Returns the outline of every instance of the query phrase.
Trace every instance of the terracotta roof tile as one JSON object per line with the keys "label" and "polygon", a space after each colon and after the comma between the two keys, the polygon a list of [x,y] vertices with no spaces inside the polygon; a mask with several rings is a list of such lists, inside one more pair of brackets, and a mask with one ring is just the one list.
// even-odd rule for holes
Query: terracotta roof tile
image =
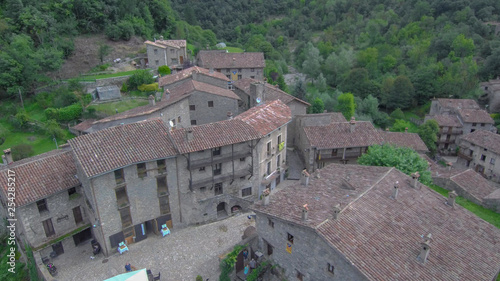
{"label": "terracotta roof tile", "polygon": [[91,127],[94,122],[97,120],[95,119],[88,119],[72,127],[72,129],[79,131],[84,131]]}
{"label": "terracotta roof tile", "polygon": [[469,169],[459,174],[452,176],[450,179],[457,184],[466,190],[480,201],[485,197],[493,192],[498,189],[495,187],[487,180],[479,174],[471,169]]}
{"label": "terracotta roof tile", "polygon": [[464,140],[474,144],[492,151],[495,153],[500,155],[500,135],[484,130],[477,130],[471,133],[460,137],[461,140]]}
{"label": "terracotta roof tile", "polygon": [[258,52],[252,53],[253,52],[243,53],[229,53],[217,51],[207,51],[203,50],[198,53],[198,59],[202,67],[209,68],[264,68],[265,66],[264,54],[262,52]]}
{"label": "terracotta roof tile", "polygon": [[[288,104],[294,100],[302,103],[310,107],[310,104],[287,93],[283,91],[277,87],[272,85],[268,83],[265,83],[265,92],[263,98],[265,102],[271,101],[279,99],[286,104]],[[240,89],[248,95],[251,95],[250,90],[250,86],[252,83],[261,82],[257,80],[250,78],[243,78],[233,82],[234,86]]]}
{"label": "terracotta roof tile", "polygon": [[382,143],[383,139],[378,131],[373,126],[371,122],[361,121],[356,121],[354,132],[350,132],[351,123],[347,122],[331,123],[330,125],[322,126],[312,126],[304,127],[305,134],[308,139],[311,146],[321,149],[325,149],[349,147],[364,147]]}
{"label": "terracotta roof tile", "polygon": [[268,134],[291,121],[291,111],[289,107],[280,100],[276,100],[256,107],[251,108],[248,110],[235,117],[235,119],[239,119],[253,127],[261,136],[267,135]]}
{"label": "terracotta roof tile", "polygon": [[165,86],[173,83],[187,78],[192,77],[193,72],[195,72],[204,75],[210,76],[228,82],[230,81],[225,75],[219,72],[215,71],[211,72],[207,69],[196,66],[192,67],[188,68],[174,74],[167,75],[159,78],[159,87]]}
{"label": "terracotta roof tile", "polygon": [[186,47],[187,43],[186,44],[186,40],[156,40],[153,42],[148,40],[144,42],[146,43],[145,44],[153,45],[162,48],[168,47],[166,46],[177,48]]}
{"label": "terracotta roof tile", "polygon": [[80,185],[79,181],[76,177],[77,172],[74,159],[71,151],[59,149],[33,157],[14,162],[0,171],[0,183],[4,197],[7,195],[7,181],[8,169],[15,171],[16,187],[16,202],[17,206],[22,206],[39,200],[66,189]]}
{"label": "terracotta roof tile", "polygon": [[494,121],[490,115],[484,110],[476,109],[459,109],[458,112],[464,121],[464,122],[471,123],[483,123],[494,124]]}
{"label": "terracotta roof tile", "polygon": [[437,98],[438,101],[442,107],[459,109],[457,108],[466,109],[478,109],[480,108],[476,101],[471,99],[449,99]]}
{"label": "terracotta roof tile", "polygon": [[[394,168],[332,164],[320,170],[319,180],[313,173],[308,187],[301,186],[289,187],[272,194],[269,206],[262,206],[260,202],[253,205],[251,209],[300,225],[311,228],[324,238],[326,242],[342,254],[370,280],[492,280],[497,273],[500,262],[500,230],[459,206],[452,208],[444,203],[446,198],[425,186],[417,190],[409,186],[410,178]],[[417,260],[422,236],[432,233],[430,256],[424,265]],[[333,219],[331,207],[340,202],[342,210],[337,219]],[[301,207],[308,203],[308,221],[304,223],[301,219]],[[349,178],[356,190],[342,189],[342,179]],[[399,193],[396,201],[391,197],[395,181],[399,181]]]}
{"label": "terracotta roof tile", "polygon": [[74,138],[68,141],[73,150],[75,157],[81,165],[86,176],[91,177],[113,170],[132,164],[151,160],[165,158],[176,155],[174,147],[168,136],[168,127],[161,119],[153,119],[151,120],[117,126]]}
{"label": "terracotta roof tile", "polygon": [[436,121],[440,127],[462,127],[462,125],[460,121],[457,116],[453,115],[434,115],[432,116],[426,116],[426,119],[432,119]]}
{"label": "terracotta roof tile", "polygon": [[428,150],[425,144],[419,136],[418,134],[414,133],[391,132],[382,131],[381,135],[386,143],[401,147],[405,147],[410,148],[416,151],[427,152]]}

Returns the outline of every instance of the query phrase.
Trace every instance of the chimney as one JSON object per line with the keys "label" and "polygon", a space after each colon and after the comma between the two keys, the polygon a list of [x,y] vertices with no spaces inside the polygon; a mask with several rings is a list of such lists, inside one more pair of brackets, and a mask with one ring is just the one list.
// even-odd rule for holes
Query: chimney
{"label": "chimney", "polygon": [[6,164],[10,164],[14,161],[13,160],[11,152],[11,149],[9,148],[4,150],[3,149],[4,155],[1,157],[3,158],[3,162]]}
{"label": "chimney", "polygon": [[263,205],[265,206],[269,205],[270,197],[270,191],[267,187],[262,193],[263,201]]}
{"label": "chimney", "polygon": [[307,221],[308,217],[308,204],[304,204],[306,205],[303,205],[302,212],[302,221]]}
{"label": "chimney", "polygon": [[304,169],[301,174],[301,184],[307,187],[309,182],[310,174],[306,171],[308,170]]}
{"label": "chimney", "polygon": [[449,171],[450,171],[452,167],[453,163],[452,162],[448,162],[446,163],[448,170]]}
{"label": "chimney", "polygon": [[350,131],[352,134],[355,130],[356,120],[355,122],[355,117],[353,117],[355,116],[351,117],[350,124]]}
{"label": "chimney", "polygon": [[233,64],[231,65],[235,66],[235,59],[236,61],[235,57],[232,58]]}
{"label": "chimney", "polygon": [[408,127],[405,127],[405,133],[408,133]]}
{"label": "chimney", "polygon": [[213,67],[209,67],[209,74],[213,74],[214,72],[214,71]]}
{"label": "chimney", "polygon": [[186,131],[186,137],[188,142],[192,141],[194,139],[193,130],[192,128],[187,128]]}
{"label": "chimney", "polygon": [[164,37],[162,36],[160,36],[160,40],[163,41],[164,39]]}
{"label": "chimney", "polygon": [[151,94],[148,98],[149,102],[149,105],[154,106],[156,102],[155,99],[156,98],[152,95]]}
{"label": "chimney", "polygon": [[457,193],[454,191],[452,191],[448,193],[448,198],[446,203],[451,206],[454,207],[455,207],[455,198],[457,197]]}
{"label": "chimney", "polygon": [[425,237],[423,242],[421,242],[421,246],[420,253],[417,258],[420,262],[425,263],[427,260],[431,249],[430,244],[432,241],[432,236],[430,233]]}
{"label": "chimney", "polygon": [[340,204],[336,204],[333,208],[333,216],[334,220],[337,220],[340,212],[341,211],[340,206]]}
{"label": "chimney", "polygon": [[394,189],[391,197],[395,200],[397,200],[398,193],[399,187],[399,183],[397,180],[396,183],[394,185]]}
{"label": "chimney", "polygon": [[411,174],[413,180],[412,181],[412,187],[417,189],[418,187],[419,189],[419,181],[420,175],[418,171],[416,172]]}
{"label": "chimney", "polygon": [[164,93],[164,100],[168,100],[170,97],[170,92],[167,88]]}
{"label": "chimney", "polygon": [[265,87],[264,83],[262,83],[256,82],[258,83],[254,83],[250,84],[250,96],[253,100],[255,103],[257,99],[261,101],[259,102],[263,102],[264,98],[264,87]]}
{"label": "chimney", "polygon": [[386,128],[385,131],[389,132],[390,131],[389,128]]}
{"label": "chimney", "polygon": [[227,119],[230,120],[234,117],[232,117],[233,115],[231,111],[230,111],[228,111],[227,114]]}

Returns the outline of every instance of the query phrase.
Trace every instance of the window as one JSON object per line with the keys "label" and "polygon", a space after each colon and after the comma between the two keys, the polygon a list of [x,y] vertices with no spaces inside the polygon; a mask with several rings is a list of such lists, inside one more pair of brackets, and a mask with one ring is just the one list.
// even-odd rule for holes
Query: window
{"label": "window", "polygon": [[222,183],[218,183],[214,184],[214,187],[215,195],[219,195],[223,194],[223,188]]}
{"label": "window", "polygon": [[268,142],[267,145],[267,150],[266,150],[268,155],[272,154],[271,153],[271,147],[272,143],[270,142]]}
{"label": "window", "polygon": [[230,69],[226,69],[226,73],[230,73]]}
{"label": "window", "polygon": [[245,176],[241,176],[240,179],[241,180],[245,180],[247,178]]}
{"label": "window", "polygon": [[275,163],[277,163],[276,167],[279,168],[280,166],[280,160],[281,162],[280,156],[282,155],[277,155],[277,162]]}
{"label": "window", "polygon": [[40,213],[49,211],[48,210],[46,200],[47,199],[43,199],[38,201],[37,200],[37,205],[39,212]]}
{"label": "window", "polygon": [[78,224],[82,222],[83,220],[82,214],[81,211],[80,206],[73,208],[73,214],[74,216],[75,224]]}
{"label": "window", "polygon": [[55,235],[55,233],[53,225],[51,220],[50,218],[46,220],[45,220],[42,222],[46,236],[47,237],[49,237]]}
{"label": "window", "polygon": [[160,159],[162,160],[157,160],[157,163],[158,173],[162,173],[166,172],[166,160],[164,159]]}
{"label": "window", "polygon": [[480,126],[483,127],[485,126],[485,123],[481,123]]}
{"label": "window", "polygon": [[199,171],[205,171],[205,167],[201,167],[200,166]]}
{"label": "window", "polygon": [[164,197],[159,197],[160,213],[162,215],[170,213],[169,196],[162,196]]}
{"label": "window", "polygon": [[242,69],[238,69],[238,72],[241,73],[242,71]]}
{"label": "window", "polygon": [[115,193],[117,201],[118,207],[124,207],[128,205],[128,198],[127,194],[126,189],[125,187],[121,187],[116,189],[115,188]]}
{"label": "window", "polygon": [[268,225],[272,228],[274,228],[274,222],[270,219],[268,219]]}
{"label": "window", "polygon": [[271,173],[271,162],[268,162],[267,165],[266,171],[267,175],[270,175]]}
{"label": "window", "polygon": [[221,71],[221,69],[216,69],[216,71],[220,73]]}
{"label": "window", "polygon": [[166,176],[162,176],[157,178],[157,190],[158,196],[162,196],[169,195],[168,190],[168,186]]}
{"label": "window", "polygon": [[328,268],[328,272],[329,272],[333,274],[334,274],[334,266],[332,264],[328,263],[327,262]]}
{"label": "window", "polygon": [[227,78],[230,79],[231,79],[231,76],[230,75],[226,75]]}
{"label": "window", "polygon": [[485,155],[481,155],[480,159],[481,161],[485,161],[486,157]]}
{"label": "window", "polygon": [[337,149],[332,149],[332,154],[330,155],[334,156],[337,156]]}
{"label": "window", "polygon": [[214,105],[213,101],[208,101],[208,107],[214,107]]}
{"label": "window", "polygon": [[250,187],[242,189],[242,197],[250,196],[252,193],[252,189],[253,188]]}
{"label": "window", "polygon": [[181,124],[181,116],[178,116],[177,120],[179,124],[180,122]]}
{"label": "window", "polygon": [[155,65],[159,65],[159,60],[155,60]]}
{"label": "window", "polygon": [[253,72],[256,70],[253,68],[251,68],[250,71]]}
{"label": "window", "polygon": [[238,80],[241,80],[242,79],[242,75],[238,75]]}
{"label": "window", "polygon": [[200,192],[205,192],[206,191],[206,187],[204,186],[202,187],[200,187]]}
{"label": "window", "polygon": [[294,241],[294,236],[289,233],[287,233],[287,239],[292,245]]}
{"label": "window", "polygon": [[490,164],[493,165],[495,164],[495,158],[491,158],[490,160]]}
{"label": "window", "polygon": [[195,120],[191,120],[191,125],[196,125],[197,123],[197,121]]}
{"label": "window", "polygon": [[175,53],[175,50],[174,49],[170,49],[170,53],[173,53],[171,54]]}
{"label": "window", "polygon": [[217,156],[221,154],[221,147],[216,147],[218,148],[214,148],[212,151],[213,156]]}
{"label": "window", "polygon": [[297,270],[297,276],[298,280],[303,281],[304,275],[300,272]]}
{"label": "window", "polygon": [[250,76],[250,78],[255,79],[255,76]]}
{"label": "window", "polygon": [[195,107],[196,109],[195,105],[190,105],[189,107],[190,111],[195,111]]}
{"label": "window", "polygon": [[157,55],[158,51],[157,49],[154,49],[154,54]]}
{"label": "window", "polygon": [[244,157],[243,157],[239,159],[241,160],[239,161],[244,162],[246,158]]}
{"label": "window", "polygon": [[475,129],[471,129],[470,133],[471,131],[471,133],[475,131]]}
{"label": "window", "polygon": [[476,126],[478,124],[476,123],[472,123],[472,126]]}
{"label": "window", "polygon": [[222,163],[217,163],[219,164],[215,164],[213,169],[213,173],[214,177],[216,175],[220,175],[222,170]]}
{"label": "window", "polygon": [[76,194],[76,187],[71,187],[73,188],[68,189],[68,195],[70,196],[74,194]]}
{"label": "window", "polygon": [[143,178],[147,176],[146,163],[138,163],[137,166],[137,173],[139,178]]}
{"label": "window", "polygon": [[124,169],[114,170],[115,180],[117,185],[121,184],[125,182],[123,170]]}
{"label": "window", "polygon": [[277,144],[279,145],[282,141],[282,135],[279,135],[277,139]]}
{"label": "window", "polygon": [[177,64],[178,62],[177,58],[172,58],[171,60],[172,64]]}

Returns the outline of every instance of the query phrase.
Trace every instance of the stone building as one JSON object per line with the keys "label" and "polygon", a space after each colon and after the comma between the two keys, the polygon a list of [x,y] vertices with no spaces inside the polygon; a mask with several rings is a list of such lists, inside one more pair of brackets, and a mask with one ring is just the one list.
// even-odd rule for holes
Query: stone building
{"label": "stone building", "polygon": [[273,188],[284,178],[286,151],[286,126],[291,118],[290,109],[279,100],[252,109],[231,119],[188,128],[173,129],[161,119],[157,119],[117,126],[75,138],[69,141],[76,163],[77,174],[89,203],[86,212],[90,220],[96,227],[92,229],[94,238],[100,242],[107,255],[116,249],[119,242],[133,243],[144,239],[157,232],[163,223],[173,228],[220,219],[235,211],[245,208],[267,187]]}
{"label": "stone building", "polygon": [[410,148],[414,150],[418,153],[425,153],[429,152],[428,148],[417,133],[408,133],[407,130],[404,132],[396,132],[384,131],[380,133],[385,143],[399,147],[403,147]]}
{"label": "stone building", "polygon": [[288,124],[287,141],[289,146],[295,145],[296,117],[298,115],[305,115],[310,104],[291,95],[281,90],[276,86],[250,78],[243,78],[233,83],[233,91],[240,97],[239,106],[240,113],[241,112],[245,111],[252,107],[259,105],[259,103],[273,101],[278,99],[285,103],[291,109],[292,117],[292,121]]}
{"label": "stone building", "polygon": [[468,134],[477,130],[484,130],[496,132],[493,120],[485,110],[480,109],[480,108],[476,101],[469,99],[433,99],[431,105],[430,112],[425,118],[425,120],[433,119],[437,121],[440,129],[438,135],[437,148],[440,153],[445,155],[452,154],[456,154],[457,150],[456,141],[458,137]]}
{"label": "stone building", "polygon": [[161,66],[166,65],[171,69],[182,69],[183,62],[187,59],[186,44],[186,40],[164,40],[162,35],[159,40],[151,41],[145,41],[146,46],[147,50],[147,64],[149,68],[156,69]]}
{"label": "stone building", "polygon": [[[8,165],[0,167],[0,200],[2,208],[14,214],[18,245],[23,249],[26,242],[32,249],[41,264],[41,257],[55,257],[91,238],[92,235],[90,221],[87,214],[85,197],[80,183],[77,177],[77,171],[71,150],[65,148],[52,151],[33,157],[13,162],[9,150],[4,151]],[[8,177],[15,178],[14,193],[8,190],[9,182]],[[7,204],[15,197],[15,206]]]}
{"label": "stone building", "polygon": [[479,130],[458,138],[458,143],[459,149],[458,154],[457,165],[463,167],[471,168],[485,177],[496,182],[500,182],[500,163],[496,163],[496,159],[500,159],[500,135],[494,133],[489,131]]}
{"label": "stone building", "polygon": [[[316,120],[308,118],[303,118],[298,126],[298,140],[296,145],[304,161],[307,170],[310,171],[321,168],[330,163],[355,163],[358,157],[367,151],[369,146],[377,144],[382,144],[384,140],[370,122],[364,121],[356,121],[352,119],[348,122],[332,122],[328,124],[328,120],[333,120],[327,114]],[[307,125],[316,123],[322,125]]]}
{"label": "stone building", "polygon": [[209,69],[203,68],[196,66],[191,67],[175,73],[161,77],[158,80],[159,87],[165,92],[165,90],[173,88],[187,81],[192,80],[216,86],[222,89],[228,89],[228,85],[230,81],[225,75],[219,72],[213,71],[213,69]]}
{"label": "stone building", "polygon": [[197,56],[197,65],[204,68],[212,69],[225,75],[232,81],[236,81],[245,78],[250,78],[263,81],[264,77],[263,71],[265,64],[264,54],[261,52],[228,53],[224,50],[201,50]]}
{"label": "stone building", "polygon": [[447,199],[394,168],[332,164],[310,175],[309,181],[273,193],[250,208],[256,212],[256,225],[261,251],[266,257],[283,268],[287,280],[493,280],[498,276],[500,260],[500,230],[456,204],[452,198]]}

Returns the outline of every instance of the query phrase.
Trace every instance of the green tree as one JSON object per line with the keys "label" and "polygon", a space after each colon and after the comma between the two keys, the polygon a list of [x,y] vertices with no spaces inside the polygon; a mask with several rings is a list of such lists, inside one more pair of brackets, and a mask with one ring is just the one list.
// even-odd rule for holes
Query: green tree
{"label": "green tree", "polygon": [[299,99],[304,100],[305,97],[307,92],[306,86],[303,80],[299,79],[300,80],[297,80],[294,86],[292,94]]}
{"label": "green tree", "polygon": [[474,54],[475,47],[474,42],[472,39],[468,39],[462,34],[460,34],[453,40],[452,45],[452,51],[459,57],[465,57],[470,56]]}
{"label": "green tree", "polygon": [[167,65],[163,65],[158,68],[158,73],[162,76],[163,76],[171,74],[171,70]]}
{"label": "green tree", "polygon": [[388,98],[387,105],[388,108],[399,108],[406,109],[411,107],[413,101],[414,91],[413,85],[410,80],[407,76],[398,76],[394,81],[392,88],[389,93],[390,93],[390,97]]}
{"label": "green tree", "polygon": [[350,120],[351,117],[354,116],[356,105],[354,101],[354,97],[353,94],[349,93],[343,93],[337,98],[338,104],[336,110],[342,113],[346,119],[346,120]]}
{"label": "green tree", "polygon": [[12,146],[11,153],[12,151],[13,160],[16,161],[33,156],[34,154],[34,152],[32,146],[28,144],[21,143],[21,144],[16,145]]}
{"label": "green tree", "polygon": [[396,119],[393,125],[390,129],[391,132],[404,132],[409,128],[411,127],[411,123],[407,121],[399,119]]}
{"label": "green tree", "polygon": [[390,115],[390,117],[394,119],[394,120],[399,119],[405,119],[405,115],[403,111],[399,108],[396,108]]}
{"label": "green tree", "polygon": [[326,80],[323,75],[324,74],[320,73],[315,83],[316,88],[321,92],[322,92],[326,91],[327,87]]}
{"label": "green tree", "polygon": [[419,181],[427,185],[432,183],[431,175],[429,171],[427,171],[428,167],[428,163],[416,152],[412,149],[403,147],[397,147],[390,145],[374,145],[369,147],[368,151],[360,157],[358,159],[358,164],[364,165],[375,166],[395,167],[402,172],[410,176],[412,173],[419,172],[420,176]]}
{"label": "green tree", "polygon": [[309,109],[310,113],[323,113],[325,107],[323,101],[319,98],[315,98],[312,103],[311,107]]}
{"label": "green tree", "polygon": [[2,145],[6,139],[7,137],[8,131],[1,123],[0,126],[0,145]]}
{"label": "green tree", "polygon": [[287,92],[288,92],[288,87],[284,79],[283,75],[279,75],[276,81],[276,82],[281,90]]}
{"label": "green tree", "polygon": [[439,127],[438,123],[434,120],[430,119],[431,120],[428,120],[418,128],[418,133],[423,142],[425,143],[431,154],[431,155],[435,155],[435,154],[437,150],[436,144],[437,140],[437,135],[439,131]]}
{"label": "green tree", "polygon": [[307,78],[313,79],[317,77],[320,73],[321,69],[320,68],[322,60],[323,60],[319,53],[319,50],[315,47],[309,42],[306,49],[305,48],[306,58],[302,65],[302,69],[304,73],[309,77]]}
{"label": "green tree", "polygon": [[130,77],[128,81],[129,89],[137,89],[138,86],[145,84],[150,84],[154,82],[154,79],[152,74],[147,70],[136,70],[132,76]]}
{"label": "green tree", "polygon": [[100,44],[99,46],[98,53],[99,58],[101,62],[102,64],[103,62],[105,57],[111,53],[113,49],[108,45],[104,44]]}

